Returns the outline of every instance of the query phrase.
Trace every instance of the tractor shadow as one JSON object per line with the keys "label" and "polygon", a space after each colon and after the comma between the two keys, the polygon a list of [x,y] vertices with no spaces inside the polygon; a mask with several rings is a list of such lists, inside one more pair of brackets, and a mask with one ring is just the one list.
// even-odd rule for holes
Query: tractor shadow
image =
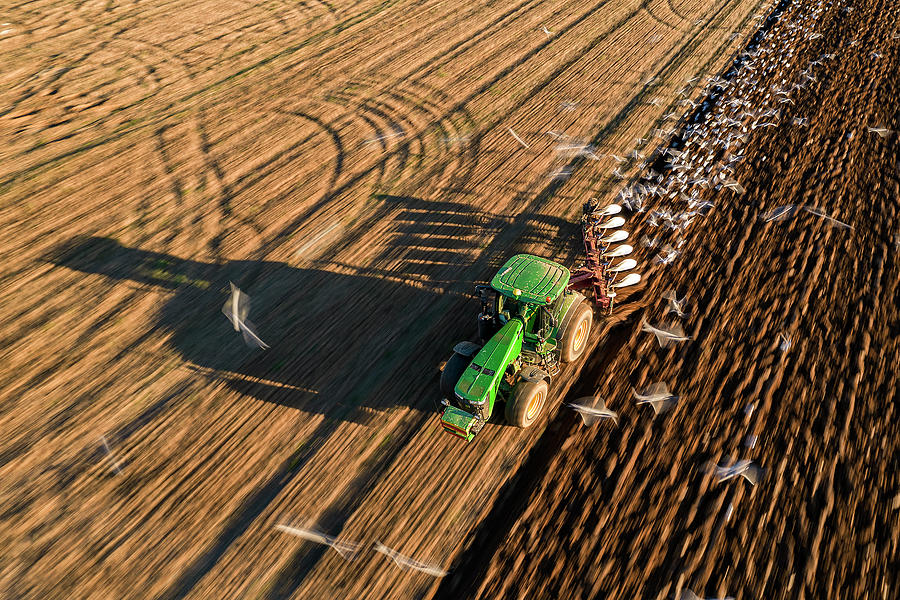
{"label": "tractor shadow", "polygon": [[[344,420],[368,421],[379,411],[411,402],[428,411],[438,405],[437,381],[433,398],[423,398],[410,390],[434,375],[456,341],[473,338],[478,304],[470,295],[475,283],[488,279],[504,260],[533,242],[546,239],[571,239],[571,224],[556,217],[491,215],[462,203],[379,195],[381,219],[389,219],[388,237],[365,264],[391,267],[352,267],[327,259],[309,260],[302,269],[274,261],[245,261],[203,262],[154,251],[128,247],[111,238],[78,236],[56,247],[43,260],[52,264],[130,284],[159,295],[160,303],[152,328],[170,333],[169,343],[194,370],[237,391],[268,402]],[[247,347],[221,311],[230,291],[230,281],[251,297],[250,318],[262,340],[271,346],[267,351]],[[362,233],[351,230],[325,250],[329,256]]]}
{"label": "tractor shadow", "polygon": [[[308,412],[343,418],[354,415],[367,421],[366,411],[354,410],[360,407],[381,410],[389,407],[376,399],[373,391],[387,380],[400,357],[393,352],[389,337],[380,337],[411,310],[435,302],[436,292],[374,277],[338,274],[318,269],[299,269],[280,262],[230,261],[217,264],[181,258],[168,254],[123,246],[115,240],[101,237],[77,237],[56,248],[45,261],[85,273],[98,274],[117,281],[126,281],[162,297],[153,328],[170,332],[170,343],[195,372],[224,382],[238,392],[270,402]],[[271,347],[265,351],[247,347],[221,311],[229,293],[231,281],[251,297],[250,317],[260,337]]]}

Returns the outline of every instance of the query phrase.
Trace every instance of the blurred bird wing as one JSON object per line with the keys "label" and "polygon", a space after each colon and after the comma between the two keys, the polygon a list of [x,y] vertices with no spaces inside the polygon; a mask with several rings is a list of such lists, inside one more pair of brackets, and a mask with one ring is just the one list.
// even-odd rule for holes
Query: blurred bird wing
{"label": "blurred bird wing", "polygon": [[267,349],[271,347],[261,340],[255,332],[255,326],[249,321],[239,321],[239,326],[245,342],[248,346],[256,346],[262,349]]}
{"label": "blurred bird wing", "polygon": [[644,396],[651,398],[664,398],[672,395],[668,389],[666,382],[654,382],[644,392]]}
{"label": "blurred bird wing", "polygon": [[584,425],[589,427],[595,424],[600,418],[598,415],[592,414],[588,412],[582,411],[578,411],[579,415],[583,421]]}
{"label": "blurred bird wing", "polygon": [[376,541],[375,546],[375,550],[386,555],[398,565],[402,569],[413,569],[437,577],[444,577],[449,572],[437,566],[424,563],[403,555],[396,551]]}
{"label": "blurred bird wing", "polygon": [[667,291],[662,295],[662,298],[668,300],[672,302],[678,302],[677,297],[676,291],[672,289],[671,289]]}
{"label": "blurred bird wing", "polygon": [[668,397],[657,400],[651,401],[651,405],[657,415],[666,413],[675,405],[675,401],[672,397]]}
{"label": "blurred bird wing", "polygon": [[231,293],[222,310],[234,327],[235,331],[239,331],[239,322],[245,320],[249,314],[250,310],[250,298],[232,283],[230,281]]}
{"label": "blurred bird wing", "polygon": [[659,330],[664,332],[668,335],[674,338],[685,338],[683,329],[680,324],[676,323],[677,324],[664,326]]}
{"label": "blurred bird wing", "polygon": [[331,545],[333,541],[331,537],[312,529],[298,528],[280,524],[275,526],[276,529],[307,540],[326,545]]}
{"label": "blurred bird wing", "polygon": [[783,220],[794,213],[797,208],[793,205],[785,205],[774,209],[763,215],[764,222],[767,222]]}
{"label": "blurred bird wing", "polygon": [[749,481],[752,485],[756,485],[760,479],[762,475],[762,470],[758,465],[751,464],[740,474]]}
{"label": "blurred bird wing", "polygon": [[343,558],[347,560],[354,560],[357,553],[358,553],[361,546],[359,543],[342,541],[335,541],[330,542],[330,547],[336,551]]}
{"label": "blurred bird wing", "polygon": [[822,217],[827,217],[825,218],[831,217],[823,209],[810,205],[806,205],[801,207],[806,211],[812,214]]}

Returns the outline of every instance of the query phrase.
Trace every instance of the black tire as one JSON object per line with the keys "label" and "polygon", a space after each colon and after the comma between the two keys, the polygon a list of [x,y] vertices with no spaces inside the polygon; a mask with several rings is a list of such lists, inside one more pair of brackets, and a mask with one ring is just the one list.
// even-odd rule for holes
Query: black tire
{"label": "black tire", "polygon": [[466,368],[467,368],[473,358],[454,353],[446,363],[441,373],[440,388],[443,397],[450,401],[456,401],[454,391],[455,387]]}
{"label": "black tire", "polygon": [[514,388],[511,397],[506,403],[505,414],[507,422],[511,425],[522,428],[528,428],[538,419],[547,401],[549,386],[546,381],[539,381],[535,382],[522,380]]}
{"label": "black tire", "polygon": [[559,338],[560,350],[560,359],[564,362],[572,362],[581,357],[587,347],[592,325],[593,311],[587,302],[583,301],[577,305],[570,308],[567,317],[572,316],[565,320],[561,329]]}

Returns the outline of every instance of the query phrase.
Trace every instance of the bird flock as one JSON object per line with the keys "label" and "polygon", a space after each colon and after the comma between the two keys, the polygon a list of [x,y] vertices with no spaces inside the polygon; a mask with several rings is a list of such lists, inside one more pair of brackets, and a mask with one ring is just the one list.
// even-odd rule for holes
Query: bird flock
{"label": "bird flock", "polygon": [[[655,251],[653,264],[663,266],[675,264],[684,243],[685,232],[693,224],[705,218],[718,202],[711,199],[711,193],[720,193],[721,201],[727,202],[746,193],[745,186],[738,180],[737,167],[745,157],[744,148],[754,131],[774,128],[809,127],[808,116],[790,114],[796,94],[816,82],[827,63],[840,59],[837,53],[826,53],[811,61],[794,78],[790,74],[799,42],[824,37],[815,29],[826,12],[841,3],[822,0],[802,11],[775,34],[762,33],[758,41],[770,36],[766,47],[756,44],[742,53],[732,70],[724,76],[706,79],[705,100],[699,102],[686,98],[678,104],[696,110],[681,134],[666,148],[657,150],[654,160],[639,163],[641,174],[638,181],[619,190],[618,202],[633,214],[646,213],[644,224],[660,232],[644,234],[640,239],[641,246]],[[813,216],[821,223],[839,230],[851,231],[855,228],[848,220],[820,206],[799,204],[789,204],[762,210],[758,219],[763,223],[779,224],[804,214]],[[766,471],[750,458],[733,459],[726,456],[718,464],[708,463],[701,468],[719,484],[742,479],[757,486]],[[664,382],[655,382],[641,391],[631,389],[636,405],[649,404],[657,416],[674,408],[679,401]],[[618,414],[599,396],[578,399],[566,405],[579,413],[586,427],[605,419],[618,423]],[[650,324],[643,319],[640,331],[653,334],[662,349],[690,340],[679,323]],[[670,290],[664,294],[666,316],[688,317],[686,300]],[[897,132],[880,125],[869,125],[863,131],[877,139],[891,139]],[[783,331],[778,333],[778,350],[786,354],[793,345],[792,335]],[[748,432],[741,441],[744,448],[751,450],[757,446],[758,436]],[[676,597],[686,600],[698,600],[702,597],[684,588]],[[653,135],[665,140],[673,138],[674,130],[655,129]],[[751,401],[742,411],[748,420],[757,408]],[[873,49],[870,58],[879,59],[881,52]],[[725,520],[731,517],[733,506],[729,503]],[[694,80],[688,80],[688,86],[678,93],[686,94]],[[679,117],[676,113],[669,113],[663,120]],[[618,167],[611,176],[620,179]],[[900,249],[900,233],[895,242]]]}
{"label": "bird flock", "polygon": [[[669,142],[667,147],[659,146],[649,161],[636,149],[630,154],[633,159],[640,160],[638,180],[620,190],[617,201],[633,214],[646,213],[645,225],[659,230],[659,235],[643,235],[640,240],[642,246],[656,251],[652,263],[659,266],[672,265],[679,257],[687,229],[715,208],[715,202],[708,199],[708,191],[741,195],[747,190],[736,178],[736,168],[745,157],[744,148],[753,130],[789,125],[806,127],[808,119],[800,115],[787,120],[785,107],[796,104],[791,96],[819,79],[817,74],[828,62],[838,59],[835,53],[826,53],[813,60],[791,81],[782,73],[794,63],[797,42],[822,38],[815,25],[835,3],[822,0],[804,11],[772,37],[764,48],[760,43],[768,34],[764,31],[752,45],[740,55],[728,74],[706,78],[702,101],[683,97],[676,105],[696,111],[676,139],[674,130],[654,129],[653,136]],[[823,208],[810,205],[785,205],[766,210],[759,218],[763,223],[776,223],[792,218],[802,211],[815,216],[834,228],[853,230],[853,225],[838,219]],[[670,393],[664,383],[654,383],[642,392],[632,391],[637,404],[649,404],[657,415],[673,408],[678,397]],[[690,340],[680,323],[651,324],[643,319],[640,330],[654,335],[662,349]],[[603,417],[618,419],[601,398],[581,398],[568,406],[578,411],[589,426]],[[755,485],[762,469],[750,461],[739,461],[733,465],[715,467],[720,482],[740,475]],[[671,291],[662,296],[667,303],[666,314],[686,318],[685,300]],[[893,136],[895,131],[879,126],[868,126],[865,131],[882,138]],[[793,339],[782,331],[778,348],[784,353],[790,349]],[[686,96],[700,78],[690,77],[678,95]],[[664,115],[663,121],[682,117],[677,111]],[[620,164],[628,160],[613,153],[612,158]],[[618,166],[611,175],[616,178],[623,176]],[[600,155],[591,149],[592,156]]]}

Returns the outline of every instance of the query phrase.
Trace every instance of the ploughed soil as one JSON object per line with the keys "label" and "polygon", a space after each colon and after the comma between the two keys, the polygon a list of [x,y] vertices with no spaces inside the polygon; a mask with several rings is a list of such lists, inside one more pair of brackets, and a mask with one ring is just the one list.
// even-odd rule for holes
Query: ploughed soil
{"label": "ploughed soil", "polygon": [[[0,9],[0,237],[4,264],[0,276],[0,595],[12,598],[197,598],[666,597],[682,589],[747,597],[897,597],[899,491],[896,397],[898,382],[898,138],[868,133],[867,125],[897,129],[898,9],[886,0],[771,4],[754,0],[626,0],[445,3],[437,0],[147,1],[16,1]],[[439,367],[456,341],[473,337],[477,306],[470,291],[515,252],[532,252],[573,266],[579,257],[581,203],[590,196],[609,200],[648,170],[654,148],[680,144],[678,134],[710,106],[688,105],[716,92],[706,78],[725,73],[745,48],[769,45],[779,51],[758,59],[758,87],[740,92],[760,104],[771,81],[794,82],[821,54],[834,52],[784,107],[777,126],[749,130],[735,175],[747,192],[701,190],[716,207],[684,231],[680,257],[664,266],[639,253],[644,280],[592,336],[596,351],[564,371],[546,419],[528,431],[493,423],[467,446],[436,427]],[[687,341],[663,351],[639,323],[663,321],[661,291],[688,293]],[[252,297],[252,320],[269,350],[249,350],[220,312],[232,281]],[[663,380],[681,397],[675,409],[658,417],[630,400],[630,387]],[[760,463],[766,474],[755,487],[742,479],[718,483],[702,467],[727,455]],[[601,394],[620,419],[583,429],[560,400]],[[308,526],[364,546],[355,560],[274,529],[277,524]],[[401,569],[370,549],[375,541],[452,571],[444,580]],[[814,205],[855,228],[839,228],[807,211],[767,224],[758,217],[785,203]],[[631,238],[656,234],[644,211],[628,217]],[[789,28],[818,6],[813,30]],[[590,156],[556,147],[591,145]],[[782,331],[793,341],[786,353],[777,348]]]}

